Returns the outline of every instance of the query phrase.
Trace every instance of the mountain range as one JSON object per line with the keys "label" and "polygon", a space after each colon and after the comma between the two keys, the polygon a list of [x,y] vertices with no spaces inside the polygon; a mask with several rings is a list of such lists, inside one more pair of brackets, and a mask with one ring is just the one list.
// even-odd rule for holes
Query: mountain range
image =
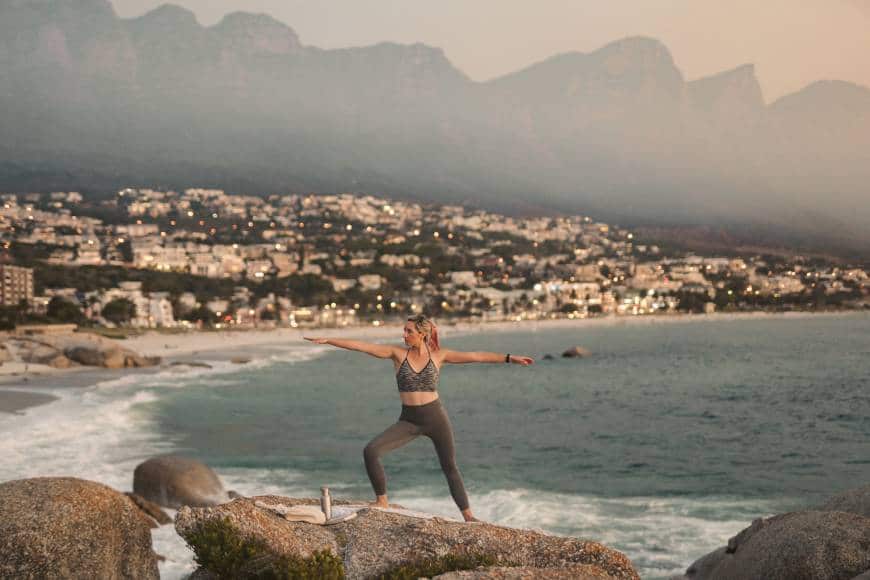
{"label": "mountain range", "polygon": [[626,225],[670,226],[711,225],[756,229],[798,247],[823,246],[870,254],[870,89],[843,81],[820,81],[766,104],[752,64],[698,80],[686,80],[663,43],[643,36],[621,39],[590,53],[567,52],[487,82],[471,81],[434,46],[383,43],[371,46],[329,50],[304,45],[290,27],[264,14],[232,13],[210,28],[200,25],[191,11],[167,4],[137,18],[119,19],[108,0],[0,0],[0,191],[78,190],[96,196],[124,187],[218,187],[238,193],[364,192],[437,203],[462,203],[508,213],[579,213]]}

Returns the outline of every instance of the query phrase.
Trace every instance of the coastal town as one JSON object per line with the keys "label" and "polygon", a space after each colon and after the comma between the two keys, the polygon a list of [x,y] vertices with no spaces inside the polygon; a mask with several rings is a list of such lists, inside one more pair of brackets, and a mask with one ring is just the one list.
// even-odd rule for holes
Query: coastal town
{"label": "coastal town", "polygon": [[838,263],[803,256],[759,255],[700,255],[669,250],[639,238],[628,229],[581,216],[516,218],[456,205],[424,204],[365,195],[230,195],[221,190],[189,189],[182,192],[125,188],[109,198],[90,200],[75,192],[0,194],[2,234],[2,324],[7,329],[23,323],[57,323],[132,328],[325,327],[386,324],[418,312],[461,321],[508,321],[664,314],[869,308],[870,285],[866,265]]}

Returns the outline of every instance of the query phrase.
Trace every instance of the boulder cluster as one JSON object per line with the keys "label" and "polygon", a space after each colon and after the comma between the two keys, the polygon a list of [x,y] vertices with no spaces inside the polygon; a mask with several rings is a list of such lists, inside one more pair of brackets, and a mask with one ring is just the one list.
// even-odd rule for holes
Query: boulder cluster
{"label": "boulder cluster", "polygon": [[[200,567],[193,578],[287,577],[292,578],[540,578],[639,579],[627,556],[595,542],[481,523],[467,524],[452,520],[371,509],[361,501],[355,519],[329,526],[290,521],[261,505],[316,505],[319,500],[266,496],[246,498],[225,489],[214,471],[197,460],[166,454],[145,461],[134,469],[133,492],[122,493],[98,483],[72,478],[37,478],[0,483],[0,577],[43,578],[158,578],[158,555],[153,552],[150,529],[173,521],[162,508],[178,508],[174,527],[193,550]],[[349,501],[336,500],[336,505],[350,505]]]}
{"label": "boulder cluster", "polygon": [[[335,509],[355,511],[355,517],[321,525],[287,519],[274,506],[318,505],[317,499],[270,496],[243,497],[225,489],[217,475],[200,461],[166,454],[146,460],[134,469],[133,492],[122,493],[99,483],[68,477],[41,477],[0,483],[0,578],[159,578],[158,555],[154,553],[150,529],[173,522],[163,508],[178,509],[174,522],[177,533],[188,543],[200,567],[191,578],[436,578],[441,580],[636,579],[640,578],[626,555],[593,541],[477,522],[468,523],[396,509],[386,510],[372,508],[362,501],[334,500]],[[719,549],[695,561],[678,580],[870,580],[870,485],[844,492],[817,507],[756,520]]]}
{"label": "boulder cluster", "polygon": [[41,335],[37,337],[4,334],[0,336],[0,363],[16,361],[30,364],[45,365],[55,368],[67,368],[75,366],[92,366],[113,369],[154,366],[160,364],[162,358],[143,356],[130,349],[118,345],[115,341],[104,339],[98,336],[79,333],[66,333],[53,335]]}

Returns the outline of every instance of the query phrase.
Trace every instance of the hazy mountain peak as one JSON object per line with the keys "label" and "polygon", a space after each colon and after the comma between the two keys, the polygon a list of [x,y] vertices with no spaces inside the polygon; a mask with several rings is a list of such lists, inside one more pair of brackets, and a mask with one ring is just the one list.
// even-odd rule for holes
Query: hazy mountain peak
{"label": "hazy mountain peak", "polygon": [[755,67],[754,63],[745,63],[732,69],[721,72],[698,80],[711,79],[718,79],[727,80],[730,82],[746,82],[748,83],[757,82],[755,75]]}
{"label": "hazy mountain peak", "polygon": [[166,3],[136,18],[129,20],[132,25],[145,25],[149,27],[154,27],[167,26],[172,30],[182,27],[201,27],[194,13],[186,8],[176,5]]}
{"label": "hazy mountain peak", "polygon": [[819,80],[809,85],[802,90],[794,94],[809,94],[834,95],[852,97],[862,99],[870,96],[870,88],[851,82],[839,80]]}
{"label": "hazy mountain peak", "polygon": [[279,54],[286,54],[294,52],[302,48],[298,36],[293,29],[282,22],[266,14],[258,14],[243,12],[234,12],[227,15],[218,23],[210,29],[228,48],[245,52]]}
{"label": "hazy mountain peak", "polygon": [[576,103],[580,98],[613,103],[631,100],[660,103],[668,101],[676,104],[682,97],[684,83],[681,72],[677,69],[667,48],[659,41],[645,37],[630,37],[609,44],[591,53],[568,52],[557,55],[516,72],[494,80],[489,83],[522,99],[539,100],[541,94],[559,95]]}
{"label": "hazy mountain peak", "polygon": [[744,109],[760,110],[764,105],[761,88],[755,73],[755,64],[744,64],[733,69],[710,76],[695,80],[687,84],[688,96],[693,105],[706,110],[738,107]]}
{"label": "hazy mountain peak", "polygon": [[607,44],[590,54],[593,57],[609,58],[618,55],[635,61],[658,62],[674,66],[673,58],[668,48],[660,41],[651,37],[639,36],[631,36]]}
{"label": "hazy mountain peak", "polygon": [[400,55],[415,54],[436,60],[447,60],[442,49],[419,42],[411,44],[404,44],[391,41],[382,41],[372,45],[335,49],[338,52],[342,51],[346,52],[361,51],[385,54]]}
{"label": "hazy mountain peak", "polygon": [[408,55],[425,60],[431,63],[446,63],[452,67],[442,48],[428,45],[424,43],[402,44],[388,41],[384,41],[371,46],[361,48],[363,51],[369,49],[374,52],[388,53],[401,56]]}
{"label": "hazy mountain peak", "polygon": [[363,59],[361,67],[371,67],[369,72],[374,75],[376,70],[391,75],[413,74],[418,79],[421,75],[440,82],[453,83],[469,82],[467,76],[454,66],[449,60],[442,49],[422,43],[404,44],[387,41],[368,46],[334,49],[330,53],[354,60]]}
{"label": "hazy mountain peak", "polygon": [[787,111],[808,114],[818,114],[824,111],[836,111],[840,113],[870,111],[870,88],[846,81],[832,80],[823,80],[812,83],[798,92],[785,96],[773,103],[771,107],[780,111]]}

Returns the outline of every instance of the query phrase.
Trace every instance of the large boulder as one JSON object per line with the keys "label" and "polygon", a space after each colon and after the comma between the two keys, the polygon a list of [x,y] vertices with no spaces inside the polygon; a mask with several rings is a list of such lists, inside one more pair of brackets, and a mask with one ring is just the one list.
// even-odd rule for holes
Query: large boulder
{"label": "large boulder", "polygon": [[80,344],[66,348],[64,353],[69,359],[83,365],[117,369],[128,367],[145,367],[157,365],[161,361],[160,357],[150,357],[142,356],[130,350],[111,344],[107,346],[95,343],[90,345]]}
{"label": "large boulder", "polygon": [[74,363],[68,358],[62,354],[58,354],[57,356],[49,360],[46,364],[51,367],[56,368],[63,369],[72,367]]}
{"label": "large boulder", "polygon": [[[105,366],[107,350],[94,346],[73,346],[65,350],[64,354],[70,359],[83,365],[90,366]],[[114,353],[120,353],[120,349],[112,349],[113,355],[118,356]]]}
{"label": "large boulder", "polygon": [[150,528],[134,504],[122,494],[100,483],[65,477],[43,477],[0,483],[0,578],[89,578],[112,579],[130,578],[159,579],[157,560],[152,548]]}
{"label": "large boulder", "polygon": [[52,361],[63,355],[58,349],[48,345],[36,343],[24,343],[18,350],[19,359],[23,362],[34,364],[48,364]]}
{"label": "large boulder", "polygon": [[[627,556],[595,542],[482,523],[469,524],[436,517],[423,517],[369,508],[358,502],[357,518],[327,526],[288,521],[271,510],[258,507],[255,503],[294,505],[318,505],[316,499],[297,499],[273,496],[236,499],[213,508],[181,508],[176,516],[176,529],[196,553],[197,560],[207,571],[222,577],[243,577],[269,573],[283,578],[291,572],[315,577],[336,578],[343,574],[350,580],[402,573],[404,577],[429,577],[461,569],[471,569],[491,575],[483,578],[499,578],[498,566],[546,569],[541,573],[556,574],[572,566],[586,566],[591,578],[639,579]],[[334,506],[349,506],[349,501],[335,500]],[[533,577],[562,578],[566,576],[539,576]]]}
{"label": "large boulder", "polygon": [[125,356],[125,367],[148,367],[160,364],[161,360],[160,356],[145,356],[134,353],[131,351],[126,351]]}
{"label": "large boulder", "polygon": [[712,578],[712,573],[721,562],[727,556],[726,551],[726,547],[722,547],[714,551],[703,556],[691,564],[687,569],[683,578],[694,580],[702,580]]}
{"label": "large boulder", "polygon": [[177,509],[183,506],[203,507],[217,505],[230,499],[220,480],[213,470],[203,463],[194,459],[173,455],[164,455],[149,459],[137,466],[134,471],[133,492],[142,497],[161,506]]}
{"label": "large boulder", "polygon": [[861,515],[865,517],[870,517],[870,484],[866,486],[848,490],[831,498],[821,506],[815,509],[822,511],[841,511]]}
{"label": "large boulder", "polygon": [[126,356],[123,349],[117,347],[113,347],[100,352],[103,356],[101,366],[106,368],[115,369],[124,368],[126,365]]}
{"label": "large boulder", "polygon": [[810,511],[788,513],[758,520],[729,541],[728,546],[704,557],[688,568],[685,577],[694,580],[730,580],[737,579],[754,580],[849,580],[870,569],[870,519],[856,514],[834,511]]}

